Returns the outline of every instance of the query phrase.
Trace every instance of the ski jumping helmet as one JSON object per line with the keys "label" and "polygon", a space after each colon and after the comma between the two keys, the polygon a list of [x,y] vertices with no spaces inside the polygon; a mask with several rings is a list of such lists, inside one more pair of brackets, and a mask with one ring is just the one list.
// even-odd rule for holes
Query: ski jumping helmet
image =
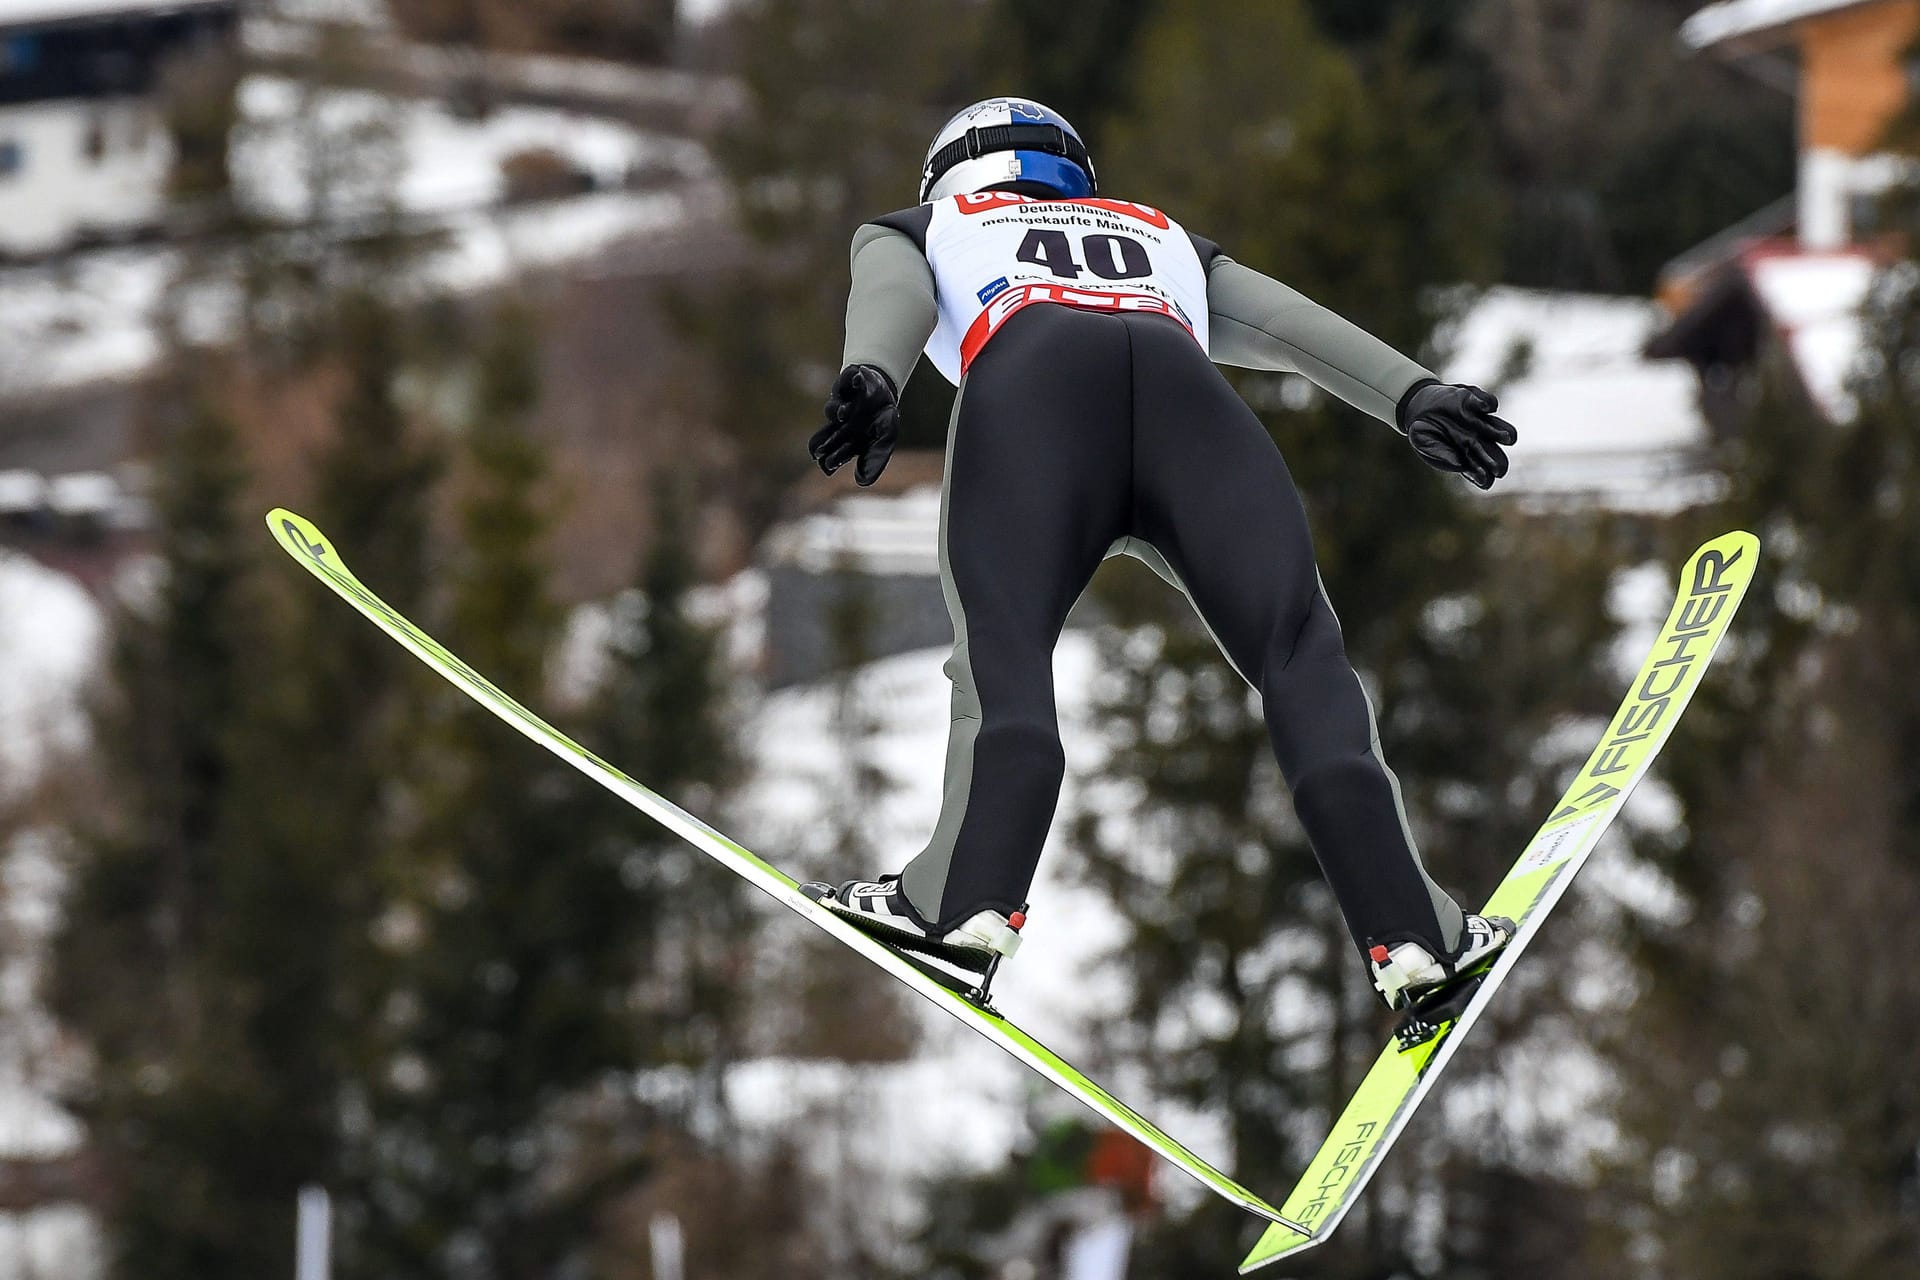
{"label": "ski jumping helmet", "polygon": [[1068,199],[1088,198],[1097,192],[1097,180],[1086,146],[1076,130],[1063,116],[1035,100],[999,96],[978,102],[957,114],[940,130],[929,149],[921,176],[920,199],[924,202],[1013,183],[1037,183]]}

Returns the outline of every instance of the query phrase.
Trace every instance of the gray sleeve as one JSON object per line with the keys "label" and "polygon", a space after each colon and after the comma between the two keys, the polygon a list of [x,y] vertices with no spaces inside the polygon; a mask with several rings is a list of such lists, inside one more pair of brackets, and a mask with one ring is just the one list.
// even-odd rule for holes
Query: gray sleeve
{"label": "gray sleeve", "polygon": [[904,387],[937,323],[934,277],[925,256],[910,235],[890,227],[868,222],[857,229],[852,244],[852,284],[847,307],[842,367],[858,363],[878,366],[892,379],[897,390]]}
{"label": "gray sleeve", "polygon": [[1285,285],[1221,255],[1211,259],[1208,278],[1210,356],[1218,363],[1263,370],[1298,372],[1351,405],[1394,426],[1398,404],[1407,391],[1419,382],[1437,379],[1433,373],[1356,326]]}

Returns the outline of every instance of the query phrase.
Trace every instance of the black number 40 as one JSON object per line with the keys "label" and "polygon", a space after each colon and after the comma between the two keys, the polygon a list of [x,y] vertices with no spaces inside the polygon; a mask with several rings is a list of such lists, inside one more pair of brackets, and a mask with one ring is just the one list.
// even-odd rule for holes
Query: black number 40
{"label": "black number 40", "polygon": [[[1133,237],[1110,234],[1090,234],[1081,239],[1081,256],[1087,269],[1102,280],[1142,279],[1152,274],[1152,267],[1145,247]],[[1072,244],[1065,232],[1052,229],[1031,229],[1016,254],[1018,261],[1043,267],[1057,278],[1078,279],[1083,269],[1075,257]]]}

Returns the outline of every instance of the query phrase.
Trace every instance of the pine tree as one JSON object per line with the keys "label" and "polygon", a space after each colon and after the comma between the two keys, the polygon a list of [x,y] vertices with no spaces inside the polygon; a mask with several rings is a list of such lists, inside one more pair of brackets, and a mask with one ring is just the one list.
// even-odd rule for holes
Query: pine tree
{"label": "pine tree", "polygon": [[[408,785],[423,767],[413,736],[425,704],[424,683],[407,656],[328,594],[273,562],[271,628],[262,650],[267,668],[251,689],[241,733],[246,768],[234,778],[232,852],[219,871],[230,911],[217,937],[218,964],[208,980],[248,997],[239,1027],[273,1122],[257,1126],[264,1136],[292,1127],[300,1140],[262,1141],[258,1153],[271,1153],[273,1180],[255,1179],[280,1199],[278,1224],[288,1230],[294,1185],[315,1181],[335,1189],[342,1228],[338,1257],[350,1269],[362,1207],[353,1195],[353,1131],[363,1116],[380,993],[374,944],[394,840],[404,831]],[[409,324],[393,303],[373,293],[341,297],[313,356],[339,369],[334,433],[316,455],[314,509],[375,588],[405,611],[418,613],[426,595],[428,504],[440,473],[439,455],[399,403]],[[274,1266],[284,1266],[290,1242],[281,1235]]]}
{"label": "pine tree", "polygon": [[[764,1029],[781,1011],[772,1006],[794,967],[794,953],[777,941],[768,947],[763,905],[740,882],[695,850],[617,803],[606,802],[592,819],[592,838],[617,858],[631,895],[630,926],[644,940],[640,972],[629,1007],[641,1048],[637,1064],[647,1077],[656,1176],[647,1193],[670,1207],[686,1229],[689,1274],[737,1275],[742,1280],[820,1274],[823,1268],[808,1227],[815,1220],[817,1192],[787,1149],[750,1157],[732,1143],[733,1121],[726,1086],[736,1066],[767,1039]],[[588,719],[588,739],[648,785],[725,829],[729,798],[746,770],[736,736],[737,698],[724,661],[725,632],[696,595],[700,582],[694,538],[696,485],[685,475],[660,478],[653,493],[655,520],[636,586],[618,601],[606,650],[608,669]]]}
{"label": "pine tree", "polygon": [[[688,809],[718,822],[728,795],[744,770],[729,721],[732,697],[721,661],[722,635],[696,614],[692,593],[700,585],[692,536],[693,507],[690,484],[666,477],[655,486],[655,524],[636,588],[619,601],[606,654],[609,670],[590,721],[594,737],[626,770]],[[609,805],[602,815],[600,839],[617,850],[633,895],[637,923],[651,935],[638,1013],[646,1022],[647,1064],[691,1069],[698,1086],[669,1114],[676,1123],[690,1123],[696,1111],[724,1116],[724,1075],[741,1054],[756,916],[738,884],[683,841],[640,821],[625,806]]]}
{"label": "pine tree", "polygon": [[[382,863],[374,1044],[363,1082],[369,1129],[354,1151],[363,1221],[355,1258],[366,1274],[540,1276],[581,1261],[607,1194],[638,1174],[642,1153],[605,1132],[624,1116],[618,1080],[640,1057],[628,1004],[639,945],[619,860],[581,836],[587,784],[562,763],[503,729],[486,711],[454,692],[435,689],[435,706],[413,745],[431,763],[410,799],[409,831]],[[510,305],[493,318],[473,360],[474,395],[459,474],[461,549],[450,574],[449,643],[508,689],[539,690],[564,614],[546,590],[544,457],[526,429],[538,400],[533,319]]]}
{"label": "pine tree", "polygon": [[[92,1056],[78,1106],[89,1121],[113,1194],[105,1215],[117,1276],[196,1278],[272,1274],[288,1265],[297,1186],[341,1182],[341,1116],[350,1103],[368,988],[365,969],[371,855],[391,832],[407,712],[391,645],[287,577],[258,524],[247,464],[279,425],[248,420],[243,389],[260,384],[260,345],[247,340],[215,356],[180,342],[178,314],[166,314],[167,373],[142,393],[152,429],[157,539],[153,593],[136,595],[114,618],[114,658],[95,725],[99,775],[71,823],[81,838],[71,895],[54,952],[49,999]],[[395,397],[406,345],[399,315],[379,293],[344,295],[313,283],[355,274],[324,269],[304,275],[301,314],[316,318],[301,356],[315,382],[340,377],[339,430],[319,453],[321,511],[346,542],[370,549],[370,572],[399,603],[418,603],[426,492],[436,477],[430,450],[418,444]],[[216,75],[177,83],[174,121],[190,169],[181,195],[212,209],[224,200],[225,164],[209,162],[231,114],[230,81]],[[240,248],[259,260],[316,253],[334,267],[351,253],[264,237]],[[215,274],[215,262],[187,254],[178,291]]]}
{"label": "pine tree", "polygon": [[272,1156],[262,1165],[256,1143],[273,1141],[312,1151],[316,1135],[272,1118],[273,1083],[262,1079],[242,1021],[249,1011],[248,994],[223,985],[218,944],[232,909],[222,871],[231,861],[235,775],[246,768],[241,733],[260,635],[247,578],[240,500],[246,479],[236,429],[192,379],[182,378],[158,410],[154,501],[160,583],[152,598],[123,605],[114,617],[110,685],[94,716],[98,780],[79,824],[82,850],[56,944],[49,1002],[93,1052],[93,1071],[75,1103],[117,1188],[105,1214],[114,1275],[159,1277],[234,1275],[281,1265],[291,1246],[287,1215],[293,1187]]}

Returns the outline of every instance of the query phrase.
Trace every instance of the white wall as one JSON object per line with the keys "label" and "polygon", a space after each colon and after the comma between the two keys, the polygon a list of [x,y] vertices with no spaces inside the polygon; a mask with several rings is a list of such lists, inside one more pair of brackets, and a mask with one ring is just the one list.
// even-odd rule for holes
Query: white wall
{"label": "white wall", "polygon": [[[1913,161],[1889,152],[1855,156],[1831,149],[1807,148],[1800,155],[1798,193],[1799,237],[1803,248],[1827,253],[1851,246],[1864,231],[1854,223],[1864,204],[1878,198],[1896,183],[1910,181],[1917,175]],[[1871,230],[1874,220],[1869,209],[1866,229]]]}
{"label": "white wall", "polygon": [[172,159],[171,141],[150,101],[133,97],[101,100],[68,100],[0,107],[0,253],[27,255],[56,251],[91,233],[111,236],[158,222],[165,205],[165,186]]}

